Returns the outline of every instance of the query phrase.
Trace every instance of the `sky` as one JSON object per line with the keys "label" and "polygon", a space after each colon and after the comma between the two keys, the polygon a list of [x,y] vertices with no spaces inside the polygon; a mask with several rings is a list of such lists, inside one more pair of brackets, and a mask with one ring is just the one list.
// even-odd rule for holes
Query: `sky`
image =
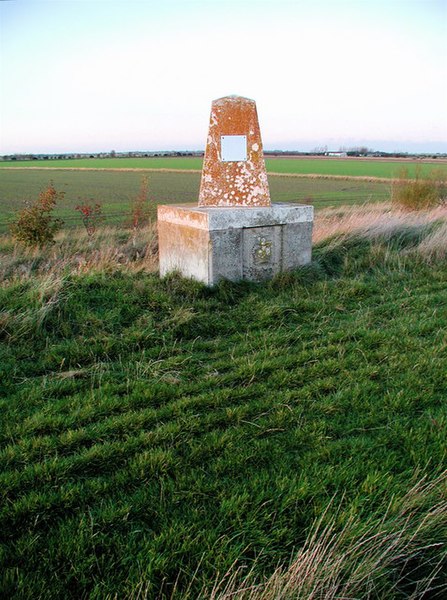
{"label": "sky", "polygon": [[0,0],[0,154],[22,153],[205,149],[212,99],[234,94],[256,99],[264,149],[309,150],[326,145],[329,150],[364,145],[377,150],[419,152],[447,152],[447,0],[121,0]]}

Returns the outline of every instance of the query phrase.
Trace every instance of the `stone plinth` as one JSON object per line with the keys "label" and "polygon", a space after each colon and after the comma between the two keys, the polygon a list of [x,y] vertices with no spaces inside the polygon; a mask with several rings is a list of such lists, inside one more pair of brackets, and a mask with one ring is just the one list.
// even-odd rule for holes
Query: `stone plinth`
{"label": "stone plinth", "polygon": [[158,206],[158,219],[160,272],[162,276],[175,271],[209,285],[215,285],[220,279],[260,281],[268,279],[281,272],[293,269],[311,261],[311,241],[313,218],[313,207],[286,203],[254,208],[242,207],[225,208],[184,205]]}
{"label": "stone plinth", "polygon": [[228,96],[212,102],[209,130],[205,152],[199,196],[199,206],[270,206],[271,202],[263,154],[262,143],[255,101],[241,96]]}
{"label": "stone plinth", "polygon": [[311,261],[311,241],[314,207],[294,204],[271,204],[255,101],[238,96],[229,96],[213,101],[199,196],[199,206],[183,205],[158,207],[158,220],[160,271],[161,276],[174,271],[212,286],[221,279],[260,281],[307,263]]}

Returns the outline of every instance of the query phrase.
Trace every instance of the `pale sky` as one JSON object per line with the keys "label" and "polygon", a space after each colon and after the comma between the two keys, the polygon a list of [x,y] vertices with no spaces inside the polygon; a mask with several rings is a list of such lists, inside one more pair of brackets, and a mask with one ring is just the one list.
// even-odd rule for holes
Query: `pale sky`
{"label": "pale sky", "polygon": [[447,152],[447,0],[133,0],[0,0],[0,154],[19,152],[77,152],[176,149],[204,149],[212,99],[236,93],[256,100],[265,149],[291,149],[308,150],[325,145],[335,150],[342,146],[365,145],[378,150]]}

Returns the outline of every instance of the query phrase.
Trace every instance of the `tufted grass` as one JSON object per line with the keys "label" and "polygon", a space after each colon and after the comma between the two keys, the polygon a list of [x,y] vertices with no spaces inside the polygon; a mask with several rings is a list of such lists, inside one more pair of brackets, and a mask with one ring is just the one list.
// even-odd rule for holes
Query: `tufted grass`
{"label": "tufted grass", "polygon": [[[332,209],[321,214],[315,228],[316,242],[313,264],[263,284],[224,282],[212,289],[173,275],[162,280],[139,262],[153,258],[153,248],[130,268],[113,260],[75,268],[71,263],[47,263],[47,268],[4,272],[0,292],[0,595],[9,598],[263,598],[403,598],[442,597],[446,590],[445,429],[446,425],[447,287],[445,214],[438,211],[408,218],[375,208],[376,221],[361,222],[369,208],[345,208],[339,216]],[[2,258],[17,251],[4,236]],[[335,230],[334,219],[352,226]],[[79,254],[85,241],[71,241]],[[86,258],[99,249],[83,247]]]}

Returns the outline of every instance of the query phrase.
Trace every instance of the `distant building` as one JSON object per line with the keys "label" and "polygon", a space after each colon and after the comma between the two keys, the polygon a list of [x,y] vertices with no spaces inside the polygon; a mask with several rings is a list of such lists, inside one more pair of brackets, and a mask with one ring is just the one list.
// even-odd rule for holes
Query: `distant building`
{"label": "distant building", "polygon": [[325,153],[326,156],[335,157],[347,157],[347,152],[343,151],[329,151]]}

